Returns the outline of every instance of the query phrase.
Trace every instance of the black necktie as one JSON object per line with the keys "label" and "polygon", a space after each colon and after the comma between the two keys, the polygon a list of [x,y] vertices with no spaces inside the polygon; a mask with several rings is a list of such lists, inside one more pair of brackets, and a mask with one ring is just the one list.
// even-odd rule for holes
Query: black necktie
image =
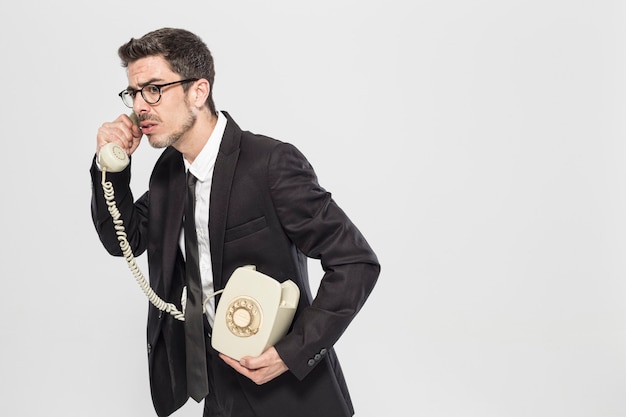
{"label": "black necktie", "polygon": [[187,298],[185,310],[185,326],[187,387],[188,393],[195,401],[200,402],[208,393],[208,383],[202,305],[202,290],[199,266],[199,259],[195,220],[195,186],[197,178],[188,171],[187,180],[187,197],[184,226],[186,259]]}

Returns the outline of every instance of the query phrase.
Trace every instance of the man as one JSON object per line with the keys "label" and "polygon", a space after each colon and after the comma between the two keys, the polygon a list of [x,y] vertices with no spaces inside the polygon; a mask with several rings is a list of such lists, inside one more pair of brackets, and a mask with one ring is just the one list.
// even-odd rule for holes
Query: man
{"label": "man", "polygon": [[[227,113],[216,110],[212,96],[214,69],[212,55],[201,39],[186,30],[163,28],[122,45],[118,52],[128,75],[128,87],[119,95],[138,117],[138,127],[124,114],[98,128],[97,151],[108,142],[116,143],[132,156],[144,134],[154,148],[165,148],[154,167],[147,192],[135,201],[129,186],[131,165],[118,173],[107,173],[134,254],[147,251],[151,287],[161,298],[182,308],[179,302],[184,287],[192,288],[194,264],[190,252],[196,238],[186,242],[196,228],[199,260],[198,282],[202,285],[203,297],[224,287],[233,271],[240,266],[255,265],[257,270],[281,282],[290,279],[298,285],[301,295],[289,334],[257,357],[246,356],[237,361],[213,350],[210,335],[215,316],[215,303],[207,303],[206,314],[186,312],[184,322],[150,305],[147,330],[150,379],[153,403],[158,416],[170,415],[192,397],[198,401],[205,397],[204,416],[311,417],[342,417],[354,414],[348,390],[333,346],[356,315],[375,285],[380,269],[378,260],[363,236],[317,181],[316,175],[304,156],[293,145],[241,130]],[[104,196],[98,159],[94,158],[91,169],[93,185],[92,217],[101,242],[110,254],[123,255]],[[186,176],[198,179],[192,189],[195,194],[195,225],[184,229],[185,198]],[[320,259],[324,272],[316,297],[312,296],[307,277],[307,257]],[[202,315],[204,323],[202,354],[192,352],[194,342],[186,342],[187,325]],[[207,365],[188,365],[197,360]]]}

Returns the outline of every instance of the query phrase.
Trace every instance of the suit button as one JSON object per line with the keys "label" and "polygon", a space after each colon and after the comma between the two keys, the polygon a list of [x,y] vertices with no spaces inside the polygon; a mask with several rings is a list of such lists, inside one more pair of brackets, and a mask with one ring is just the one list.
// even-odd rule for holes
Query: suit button
{"label": "suit button", "polygon": [[151,348],[152,348],[150,343],[148,343],[147,347],[147,351],[148,355],[151,353]]}
{"label": "suit button", "polygon": [[316,354],[314,357],[315,361],[319,361],[321,359],[321,355],[320,354]]}
{"label": "suit button", "polygon": [[307,363],[310,367],[315,365],[316,361],[313,359],[309,359]]}
{"label": "suit button", "polygon": [[320,352],[321,355],[325,355],[327,353],[327,349],[326,348],[322,348],[320,351]]}

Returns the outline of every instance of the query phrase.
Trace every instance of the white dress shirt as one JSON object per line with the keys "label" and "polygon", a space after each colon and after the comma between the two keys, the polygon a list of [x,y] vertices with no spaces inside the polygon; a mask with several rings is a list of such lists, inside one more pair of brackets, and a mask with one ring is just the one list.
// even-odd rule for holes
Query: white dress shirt
{"label": "white dress shirt", "polygon": [[[184,159],[185,169],[190,171],[198,180],[195,189],[196,198],[195,215],[196,232],[198,240],[199,260],[199,265],[204,296],[207,297],[214,292],[209,235],[209,201],[214,168],[227,121],[225,116],[219,111],[216,125],[207,142],[192,164]],[[206,304],[206,313],[209,323],[213,326],[215,314],[215,300],[212,296]],[[184,227],[180,236],[179,242],[183,255],[185,254],[184,235]]]}

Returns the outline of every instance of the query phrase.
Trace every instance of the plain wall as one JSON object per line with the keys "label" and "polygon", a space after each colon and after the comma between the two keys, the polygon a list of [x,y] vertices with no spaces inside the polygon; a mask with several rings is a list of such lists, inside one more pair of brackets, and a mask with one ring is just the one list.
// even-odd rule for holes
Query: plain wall
{"label": "plain wall", "polygon": [[[189,1],[79,2],[64,0],[5,2],[0,6],[0,110],[4,163],[0,165],[2,198],[0,269],[0,414],[8,416],[154,416],[149,392],[145,340],[147,302],[122,259],[109,257],[101,246],[91,222],[89,169],[99,125],[127,111],[116,94],[128,84],[115,52],[122,43],[162,26],[184,27],[202,36],[216,60],[215,100],[219,109],[228,110],[242,128],[292,142],[308,156],[322,182],[370,241],[382,264],[382,274],[372,297],[336,346],[350,387],[358,417],[409,415],[435,417],[623,417],[626,413],[626,75],[626,5],[620,1],[476,1],[454,0],[432,1]],[[134,157],[132,185],[137,197],[145,190],[152,165],[160,152],[143,143]],[[201,416],[201,406],[191,401],[174,416]],[[312,261],[313,281],[320,279],[319,267]]]}

